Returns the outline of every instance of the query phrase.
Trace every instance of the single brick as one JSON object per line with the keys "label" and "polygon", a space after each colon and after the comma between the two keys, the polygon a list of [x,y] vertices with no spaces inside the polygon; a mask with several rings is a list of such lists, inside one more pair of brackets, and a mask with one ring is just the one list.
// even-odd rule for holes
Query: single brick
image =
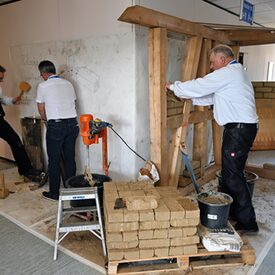
{"label": "single brick", "polygon": [[133,242],[113,242],[107,243],[108,249],[124,249],[137,248],[139,244],[138,240]]}
{"label": "single brick", "polygon": [[122,233],[112,233],[106,232],[106,241],[109,242],[119,242],[123,241],[122,235],[123,237]]}
{"label": "single brick", "polygon": [[178,199],[179,204],[185,209],[185,217],[188,218],[195,218],[200,217],[200,212],[198,206],[189,198],[181,198],[183,199]]}
{"label": "single brick", "polygon": [[264,83],[263,82],[253,81],[252,83],[253,87],[263,87],[264,85]]}
{"label": "single brick", "polygon": [[138,241],[138,231],[130,231],[128,232],[122,232],[122,237],[124,242],[129,242]]}
{"label": "single brick", "polygon": [[192,236],[196,234],[197,234],[197,227],[185,227],[182,229],[183,235],[183,237],[188,236]]}
{"label": "single brick", "polygon": [[148,248],[150,249],[140,249],[140,259],[145,259],[154,257],[154,249],[150,248],[152,249]]}
{"label": "single brick", "polygon": [[139,221],[154,221],[154,211],[152,210],[143,210],[139,211]]}
{"label": "single brick", "polygon": [[184,249],[183,254],[185,255],[196,254],[198,253],[198,249],[197,245],[186,245],[188,246],[184,246]]}
{"label": "single brick", "polygon": [[156,248],[154,252],[156,258],[157,257],[167,257],[169,254],[169,248],[167,247],[163,247],[165,248]]}
{"label": "single brick", "polygon": [[[273,81],[269,81],[271,82],[264,82],[264,86],[271,87],[275,87],[275,82]],[[254,86],[254,85],[253,84],[253,86]]]}
{"label": "single brick", "polygon": [[200,242],[199,236],[197,235],[193,236],[178,238],[172,238],[170,244],[171,242],[171,246],[183,246],[192,244],[196,244]]}
{"label": "single brick", "polygon": [[138,197],[140,196],[145,197],[146,196],[144,190],[131,190],[131,196]]}
{"label": "single brick", "polygon": [[139,243],[139,248],[154,248],[165,247],[169,247],[170,245],[170,239],[153,239],[151,240],[140,240]]}
{"label": "single brick", "polygon": [[158,221],[169,221],[170,219],[170,212],[168,208],[165,204],[163,200],[159,200],[158,202],[158,206],[155,210],[154,208],[155,217],[155,220]]}
{"label": "single brick", "polygon": [[154,231],[153,238],[156,239],[167,239],[168,237],[168,229],[155,229]]}
{"label": "single brick", "polygon": [[275,93],[274,92],[272,93],[266,93],[264,94],[264,98],[268,98],[273,99],[275,98]]}
{"label": "single brick", "polygon": [[272,92],[273,88],[271,87],[255,87],[254,91],[255,89],[255,92],[261,92],[265,93],[268,92]]}
{"label": "single brick", "polygon": [[139,240],[152,239],[153,239],[153,235],[154,231],[152,230],[140,230],[142,231],[138,231],[138,236]]}
{"label": "single brick", "polygon": [[132,249],[128,249],[124,251],[124,258],[127,260],[132,260],[139,259],[140,257],[140,253],[138,248],[134,248]]}
{"label": "single brick", "polygon": [[129,197],[133,196],[132,195],[132,192],[128,190],[119,190],[118,193],[120,198],[123,198],[125,200]]}
{"label": "single brick", "polygon": [[182,246],[178,246],[174,247],[172,245],[169,249],[169,256],[174,256],[183,255],[184,253],[184,247]]}
{"label": "single brick", "polygon": [[255,93],[255,98],[257,99],[265,97],[264,96],[264,94],[259,92],[260,93],[256,92],[258,93]]}
{"label": "single brick", "polygon": [[141,210],[154,209],[158,207],[158,203],[154,196],[129,196],[125,198],[126,202],[126,206],[128,210],[133,211]]}
{"label": "single brick", "polygon": [[185,210],[175,199],[171,198],[164,198],[164,201],[166,205],[170,211],[170,220],[179,220],[184,218],[185,216]]}
{"label": "single brick", "polygon": [[180,220],[171,220],[170,223],[172,227],[190,227],[197,226],[199,223],[200,222],[200,218],[198,216],[197,218]]}
{"label": "single brick", "polygon": [[170,225],[169,221],[148,221],[146,222],[140,222],[139,226],[140,230],[145,230],[158,229],[162,229],[169,228],[170,226]]}
{"label": "single brick", "polygon": [[[118,232],[131,231],[135,231],[139,229],[139,223],[137,222],[130,222],[126,223],[107,223],[107,231],[110,232]],[[106,228],[106,225],[105,226]]]}
{"label": "single brick", "polygon": [[124,221],[125,222],[138,222],[139,220],[139,212],[137,211],[130,211],[126,209],[123,209]]}
{"label": "single brick", "polygon": [[129,186],[128,182],[113,182],[116,186],[117,190],[120,191],[129,190]]}
{"label": "single brick", "polygon": [[166,197],[175,198],[173,199],[180,197],[182,197],[181,193],[176,189],[178,188],[172,187],[163,186],[159,186],[157,187],[156,188],[156,189],[162,198],[168,198]]}
{"label": "single brick", "polygon": [[146,196],[152,196],[156,198],[156,199],[160,199],[161,197],[157,190],[154,188],[150,188],[152,189],[145,189],[144,191]]}
{"label": "single brick", "polygon": [[108,251],[108,259],[111,260],[122,260],[124,256],[124,251],[122,250],[115,250],[111,249],[109,250]]}
{"label": "single brick", "polygon": [[170,238],[183,237],[183,232],[182,228],[178,227],[170,227],[168,230],[168,238]]}
{"label": "single brick", "polygon": [[107,221],[110,223],[114,223],[123,222],[124,220],[123,210],[121,209],[114,209],[114,204],[111,202],[107,202],[105,206],[107,214]]}

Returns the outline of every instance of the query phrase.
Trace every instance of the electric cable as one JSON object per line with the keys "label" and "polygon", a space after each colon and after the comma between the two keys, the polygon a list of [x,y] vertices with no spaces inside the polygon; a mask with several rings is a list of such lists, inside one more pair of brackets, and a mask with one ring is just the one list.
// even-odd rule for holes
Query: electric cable
{"label": "electric cable", "polygon": [[107,126],[111,129],[112,129],[112,130],[122,141],[129,149],[141,159],[145,162],[147,162],[146,160],[135,151],[129,146],[126,142],[114,129],[111,125]]}

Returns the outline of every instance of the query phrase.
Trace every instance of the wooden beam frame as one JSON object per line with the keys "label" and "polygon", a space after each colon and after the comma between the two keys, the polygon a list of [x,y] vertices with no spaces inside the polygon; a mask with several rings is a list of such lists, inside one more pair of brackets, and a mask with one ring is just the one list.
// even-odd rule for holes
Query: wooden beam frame
{"label": "wooden beam frame", "polygon": [[[194,155],[200,159],[201,163],[201,177],[198,181],[210,180],[214,175],[221,163],[221,154],[222,128],[213,119],[213,114],[212,110],[204,108],[197,108],[191,113],[191,100],[184,101],[183,107],[183,111],[180,115],[179,111],[182,106],[180,102],[174,103],[168,103],[172,106],[173,110],[169,109],[169,117],[167,117],[167,99],[164,90],[164,86],[166,81],[167,57],[167,33],[170,32],[187,35],[187,44],[182,72],[182,81],[190,80],[199,76],[204,76],[208,71],[207,65],[208,61],[208,49],[217,44],[222,43],[231,45],[237,54],[240,46],[254,45],[275,43],[275,30],[267,29],[257,29],[243,28],[236,26],[232,29],[227,28],[223,25],[212,24],[213,26],[192,22],[173,16],[140,6],[133,6],[126,9],[118,20],[143,26],[150,28],[149,33],[149,64],[150,98],[150,123],[151,145],[151,158],[156,165],[160,173],[161,180],[160,185],[166,185],[177,186],[178,182],[181,164],[181,156],[179,150],[179,145],[186,138],[187,128],[190,123],[198,124],[195,128],[195,143],[206,138],[205,133],[207,120],[212,120],[213,140],[215,166],[211,167],[204,171],[205,163],[205,156],[203,152],[205,149],[205,144],[199,143],[194,150]],[[172,136],[168,151],[167,130],[168,126]],[[274,177],[274,171],[268,171],[268,177]]]}
{"label": "wooden beam frame", "polygon": [[167,169],[168,165],[167,158],[167,137],[166,133],[167,129],[167,103],[166,94],[164,90],[166,79],[167,51],[167,30],[164,28],[151,28],[149,31],[149,38],[148,42],[149,52],[149,74],[150,106],[150,148],[151,158],[157,167],[160,174],[160,185],[164,185],[167,181]]}
{"label": "wooden beam frame", "polygon": [[136,24],[147,27],[164,27],[171,32],[183,34],[189,36],[200,36],[208,39],[220,41],[220,43],[232,44],[232,40],[228,39],[227,34],[221,31],[212,29],[212,28],[204,26],[200,24],[189,21],[173,16],[151,9],[136,5],[127,8],[119,18],[118,20],[121,21]]}
{"label": "wooden beam frame", "polygon": [[[191,108],[191,101],[187,99],[184,103],[183,114],[183,119],[182,123],[174,133],[174,141],[169,149],[172,155],[171,164],[169,168],[169,172],[168,183],[169,186],[177,186],[180,172],[181,162],[182,159],[180,153],[180,143],[186,139],[187,130],[189,121],[189,116]],[[185,54],[182,66],[182,80],[184,81],[189,80],[196,77],[198,68],[200,54],[202,43],[202,37],[192,37],[188,38],[186,47]]]}

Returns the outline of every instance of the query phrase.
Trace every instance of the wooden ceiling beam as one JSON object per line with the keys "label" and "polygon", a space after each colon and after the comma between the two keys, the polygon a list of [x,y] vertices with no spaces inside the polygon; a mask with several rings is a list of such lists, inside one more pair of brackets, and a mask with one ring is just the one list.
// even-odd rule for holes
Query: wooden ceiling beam
{"label": "wooden ceiling beam", "polygon": [[275,43],[275,31],[255,30],[229,30],[223,32],[228,33],[228,37],[234,42],[235,42],[235,45],[241,46],[258,45],[267,44],[271,44]]}
{"label": "wooden ceiling beam", "polygon": [[127,8],[118,19],[120,21],[136,24],[147,27],[164,27],[170,32],[180,33],[189,36],[200,36],[209,39],[218,41],[221,43],[232,45],[235,44],[228,38],[228,34],[223,32],[224,31],[215,30],[209,27],[204,26],[200,24],[189,21],[173,16],[151,9],[136,5]]}

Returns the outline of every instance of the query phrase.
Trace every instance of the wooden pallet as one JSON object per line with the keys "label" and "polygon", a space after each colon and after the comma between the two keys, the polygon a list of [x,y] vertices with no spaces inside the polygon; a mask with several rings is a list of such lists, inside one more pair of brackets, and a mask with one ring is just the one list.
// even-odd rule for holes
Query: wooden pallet
{"label": "wooden pallet", "polygon": [[212,268],[233,267],[240,266],[244,264],[253,265],[255,262],[255,250],[246,243],[242,248],[240,252],[219,251],[215,252],[210,252],[205,249],[202,246],[198,248],[198,254],[176,256],[156,258],[141,259],[131,260],[109,261],[108,264],[108,274],[145,274],[157,272],[178,271],[184,271],[196,269]]}

